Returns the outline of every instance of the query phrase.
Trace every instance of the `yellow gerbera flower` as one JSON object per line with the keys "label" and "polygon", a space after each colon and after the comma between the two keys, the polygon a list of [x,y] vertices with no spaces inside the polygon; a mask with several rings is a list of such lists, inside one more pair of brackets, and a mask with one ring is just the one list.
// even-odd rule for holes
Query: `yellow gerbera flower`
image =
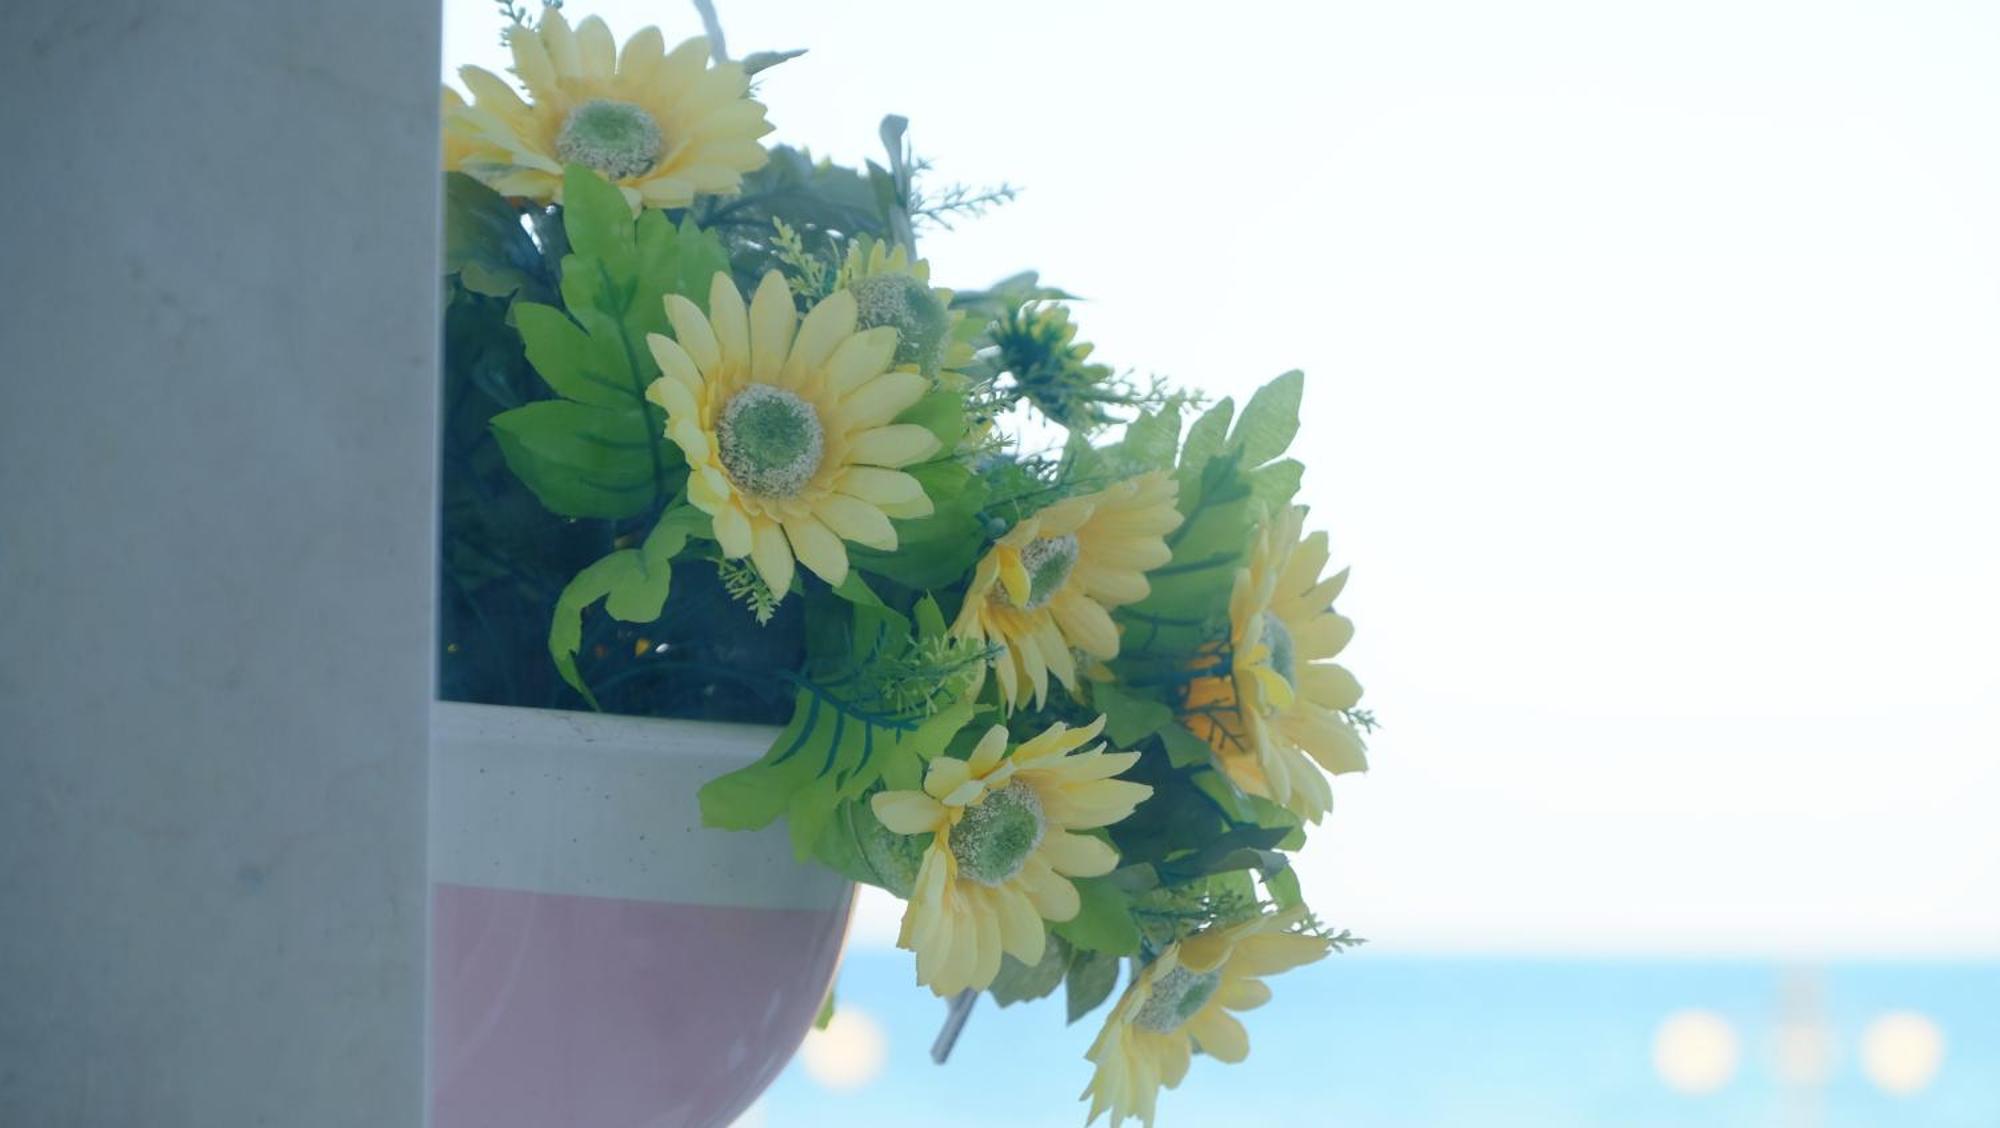
{"label": "yellow gerbera flower", "polygon": [[940,446],[926,427],[891,422],[926,393],[929,383],[916,372],[890,370],[897,336],[889,327],[857,331],[855,299],[846,290],[831,294],[799,321],[790,289],[777,271],[766,274],[747,309],[729,274],[718,272],[712,280],[708,315],[677,293],[664,299],[675,339],[652,333],[647,341],[663,375],[649,386],[646,397],[667,410],[666,434],[683,450],[689,464],[688,499],[712,518],[716,538],[728,558],[749,557],[772,593],[781,599],[792,585],[795,559],[832,585],[844,582],[848,569],[846,540],[884,551],[896,549],[898,537],[889,519],[927,516],[934,507],[916,479],[898,468],[929,458]]}
{"label": "yellow gerbera flower", "polygon": [[1031,966],[1043,959],[1046,941],[1045,921],[1068,922],[1081,910],[1078,893],[1068,878],[1101,876],[1117,866],[1116,852],[1104,840],[1071,831],[1107,826],[1123,819],[1152,792],[1148,785],[1114,779],[1138,760],[1137,752],[1105,752],[1101,744],[1082,752],[1073,751],[1097,736],[1104,718],[1074,730],[1059,722],[1006,755],[1007,729],[990,727],[966,761],[944,756],[931,761],[921,790],[881,792],[870,803],[884,827],[901,835],[931,834],[902,923],[899,945],[916,953],[918,980],[943,997],[992,984],[1003,952]]}
{"label": "yellow gerbera flower", "polygon": [[1360,701],[1361,687],[1345,668],[1327,661],[1343,649],[1353,634],[1353,624],[1330,607],[1345,583],[1346,571],[1323,580],[1319,577],[1328,559],[1327,536],[1319,531],[1300,541],[1304,510],[1291,506],[1272,522],[1254,546],[1249,566],[1238,571],[1231,596],[1230,674],[1197,678],[1189,685],[1184,703],[1187,727],[1208,741],[1220,766],[1245,792],[1270,798],[1310,821],[1318,821],[1332,805],[1331,788],[1314,763],[1335,774],[1366,769],[1364,742],[1342,714]]}
{"label": "yellow gerbera flower", "polygon": [[999,540],[977,566],[952,632],[959,637],[978,640],[999,649],[992,663],[1005,701],[1011,709],[1031,691],[1038,708],[1045,699],[1050,674],[1072,691],[1077,681],[1072,646],[1102,661],[1117,656],[1120,640],[1109,610],[1144,599],[1150,590],[1144,574],[1168,562],[1172,555],[1163,538],[1182,521],[1175,505],[1177,482],[1165,472],[1155,470],[1097,492],[1065,499],[1019,522]]}
{"label": "yellow gerbera flower", "polygon": [[850,244],[837,277],[839,286],[855,293],[861,326],[887,325],[898,329],[897,365],[910,365],[930,378],[961,369],[975,358],[971,343],[959,338],[962,313],[949,309],[953,291],[930,287],[930,267],[925,259],[912,260],[906,248],[864,236]]}
{"label": "yellow gerbera flower", "polygon": [[[459,170],[464,160],[474,152],[477,146],[463,134],[448,127],[442,130],[442,166],[447,172]],[[441,120],[449,124],[454,114],[467,108],[463,98],[452,88],[444,87],[441,96]]]}
{"label": "yellow gerbera flower", "polygon": [[1086,1057],[1098,1067],[1082,1096],[1092,1101],[1088,1122],[1109,1111],[1111,1128],[1117,1128],[1128,1115],[1151,1126],[1159,1088],[1175,1088],[1186,1074],[1195,1047],[1219,1061],[1234,1063],[1246,1058],[1249,1046],[1245,1029],[1229,1012],[1253,1009],[1269,1000],[1272,992],[1260,979],[1322,958],[1332,947],[1326,940],[1291,930],[1305,919],[1303,908],[1206,931],[1168,947],[1139,973],[1115,1006]]}
{"label": "yellow gerbera flower", "polygon": [[466,66],[459,73],[475,105],[448,107],[444,127],[466,147],[454,165],[506,195],[560,203],[564,166],[574,163],[590,167],[619,187],[633,207],[686,207],[698,193],[730,193],[739,189],[742,174],[762,167],[769,157],[757,139],[770,131],[762,104],[747,98],[748,79],[738,62],[709,67],[707,39],[692,38],[668,53],[658,28],[644,27],[619,50],[603,20],[590,16],[573,30],[559,10],[546,8],[538,27],[516,26],[507,32],[516,72],[530,97],[525,102],[502,78],[480,68]]}

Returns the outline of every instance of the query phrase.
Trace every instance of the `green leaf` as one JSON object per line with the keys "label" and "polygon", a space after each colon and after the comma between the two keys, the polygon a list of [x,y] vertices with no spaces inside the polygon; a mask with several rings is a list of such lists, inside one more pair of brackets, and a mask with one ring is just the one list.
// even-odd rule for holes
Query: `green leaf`
{"label": "green leaf", "polygon": [[834,593],[851,603],[888,612],[889,608],[867,584],[858,569],[850,569],[842,583],[833,587]]}
{"label": "green leaf", "polygon": [[1304,467],[1298,460],[1284,459],[1269,464],[1251,472],[1248,476],[1251,493],[1263,506],[1266,512],[1275,514],[1289,503],[1297,493],[1301,482]]}
{"label": "green leaf", "polygon": [[631,273],[636,256],[632,235],[636,216],[620,189],[595,172],[583,166],[572,164],[564,170],[563,223],[573,254],[583,257],[601,260],[616,273]]}
{"label": "green leaf", "polygon": [[1277,904],[1279,909],[1291,909],[1304,903],[1296,870],[1288,867],[1282,870],[1264,875],[1263,880],[1266,889]]}
{"label": "green leaf", "polygon": [[1159,729],[1159,735],[1173,765],[1178,768],[1201,767],[1211,764],[1213,760],[1213,751],[1207,742],[1176,721]]}
{"label": "green leaf", "polygon": [[602,708],[581,677],[574,660],[582,639],[582,615],[589,605],[607,596],[616,586],[632,580],[638,571],[637,554],[629,550],[620,550],[600,559],[582,570],[566,585],[557,600],[548,639],[550,653],[565,681],[580,693],[593,709]]}
{"label": "green leaf", "polygon": [[764,70],[807,53],[805,48],[780,51],[759,51],[746,56],[740,61],[745,77],[753,76]]}
{"label": "green leaf", "polygon": [[557,394],[584,404],[629,411],[633,406],[633,379],[628,357],[617,337],[592,337],[560,310],[548,305],[522,302],[513,307],[528,359],[542,378]]}
{"label": "green leaf", "polygon": [[684,548],[690,534],[707,528],[707,516],[685,506],[665,514],[639,548],[618,549],[581,570],[559,594],[548,637],[549,652],[562,676],[594,708],[601,707],[576,668],[576,656],[581,644],[583,615],[589,606],[603,598],[607,613],[628,622],[653,622],[661,616],[671,586],[671,560]]}
{"label": "green leaf", "polygon": [[957,447],[966,430],[965,398],[962,394],[944,389],[940,389],[927,394],[897,417],[896,422],[923,426],[937,438],[943,450],[950,451]]}
{"label": "green leaf", "polygon": [[948,588],[958,583],[970,570],[985,543],[977,515],[986,498],[985,484],[956,459],[945,459],[906,468],[933,501],[934,514],[921,518],[897,521],[898,548],[887,553],[850,545],[850,562],[856,567],[918,590]]}
{"label": "green leaf", "polygon": [[1175,713],[1171,707],[1159,701],[1143,698],[1116,684],[1100,683],[1092,687],[1091,703],[1104,715],[1106,722],[1105,733],[1114,747],[1122,749],[1133,748],[1165,727],[1174,723]]}
{"label": "green leaf", "polygon": [[1303,382],[1303,373],[1292,369],[1259,389],[1247,403],[1232,435],[1232,443],[1240,448],[1244,464],[1251,467],[1259,466],[1282,455],[1298,431]]}
{"label": "green leaf", "polygon": [[767,826],[785,812],[800,776],[810,778],[810,767],[803,761],[795,762],[788,770],[762,761],[711,780],[698,789],[698,801],[704,826],[730,830],[754,830]]}
{"label": "green leaf", "polygon": [[1083,951],[1075,954],[1066,978],[1066,1000],[1067,1022],[1073,1024],[1093,1011],[1109,997],[1118,982],[1120,962],[1118,957],[1096,952]]}
{"label": "green leaf", "polygon": [[665,438],[665,414],[644,395],[658,373],[645,337],[669,330],[663,303],[667,293],[688,293],[704,304],[711,276],[728,263],[719,241],[685,222],[678,230],[657,210],[634,217],[619,190],[588,170],[571,167],[565,178],[564,228],[572,252],[562,259],[559,289],[563,307],[524,302],[514,307],[527,358],[558,400],[530,404],[495,417],[492,423],[508,465],[551,511],[570,517],[625,518],[656,510],[680,489],[686,463],[677,445]]}
{"label": "green leaf", "polygon": [[1006,1007],[1015,1003],[1043,998],[1053,993],[1063,983],[1070,964],[1071,952],[1067,944],[1057,937],[1050,937],[1040,961],[1031,967],[1010,956],[1003,956],[999,973],[987,990],[1001,1007]]}
{"label": "green leaf", "polygon": [[1070,921],[1051,924],[1050,928],[1076,948],[1116,955],[1137,954],[1140,946],[1140,935],[1130,913],[1130,898],[1109,878],[1072,878],[1078,892],[1081,905],[1078,915]]}
{"label": "green leaf", "polygon": [[1227,439],[1233,412],[1233,400],[1224,397],[1190,426],[1182,449],[1180,474],[1184,485],[1199,481],[1199,475],[1210,459],[1221,451]]}
{"label": "green leaf", "polygon": [[899,653],[910,645],[908,623],[892,611],[857,608],[856,624],[872,624],[867,633],[851,635],[847,666],[831,668],[818,678],[800,677],[791,720],[759,763],[726,775],[701,789],[704,824],[730,829],[752,829],[770,824],[781,812],[788,816],[795,854],[802,858],[813,854],[841,801],[858,798],[879,783],[902,790],[917,787],[924,763],[938,754],[978,711],[973,702],[960,700],[928,717],[883,712],[881,704],[854,696],[865,692],[855,674],[888,653]]}
{"label": "green leaf", "polygon": [[1180,420],[1178,407],[1171,405],[1160,411],[1143,413],[1128,426],[1124,437],[1118,448],[1119,457],[1131,465],[1134,471],[1173,466],[1179,441]]}
{"label": "green leaf", "polygon": [[836,1007],[836,989],[831,985],[813,1024],[814,1029],[825,1030],[832,1020]]}
{"label": "green leaf", "polygon": [[666,465],[684,465],[674,447],[674,458],[655,461],[655,449],[644,414],[561,400],[531,403],[494,416],[491,426],[508,466],[548,509],[563,516],[617,518],[641,514],[656,504],[660,493],[658,472]]}
{"label": "green leaf", "polygon": [[445,273],[458,275],[466,290],[503,298],[519,294],[530,297],[545,297],[548,292],[540,253],[522,226],[522,212],[491,188],[463,173],[452,172],[445,175]]}
{"label": "green leaf", "polygon": [[918,631],[919,637],[927,639],[942,637],[947,633],[948,627],[941,609],[933,596],[927,593],[916,604],[913,611],[914,621]]}
{"label": "green leaf", "polygon": [[1223,773],[1211,770],[1196,772],[1191,777],[1194,785],[1211,798],[1233,823],[1285,829],[1297,828],[1300,818],[1283,806],[1265,798],[1244,793]]}

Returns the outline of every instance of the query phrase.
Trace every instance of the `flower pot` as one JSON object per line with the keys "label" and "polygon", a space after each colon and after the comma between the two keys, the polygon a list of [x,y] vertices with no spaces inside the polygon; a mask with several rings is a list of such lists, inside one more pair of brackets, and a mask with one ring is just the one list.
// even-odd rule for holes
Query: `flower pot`
{"label": "flower pot", "polygon": [[441,703],[433,711],[430,840],[432,907],[430,1075],[432,1128],[656,1128],[728,1125],[772,1082],[810,1027],[835,971],[851,904],[853,886],[828,871],[794,861],[782,827],[751,834],[702,828],[695,794],[704,781],[757,759],[775,734],[770,728]]}

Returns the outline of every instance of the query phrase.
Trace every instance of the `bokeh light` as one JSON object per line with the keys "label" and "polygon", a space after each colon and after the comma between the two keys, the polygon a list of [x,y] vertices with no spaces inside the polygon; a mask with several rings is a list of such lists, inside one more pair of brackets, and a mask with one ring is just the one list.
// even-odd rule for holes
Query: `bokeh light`
{"label": "bokeh light", "polygon": [[1945,1053],[1945,1038],[1937,1024],[1922,1014],[1903,1011],[1879,1016],[1869,1024],[1863,1035],[1861,1053],[1863,1070],[1871,1082],[1884,1091],[1898,1095],[1911,1095],[1926,1089],[1939,1073]]}
{"label": "bokeh light", "polygon": [[887,1057],[887,1040],[879,1024],[865,1012],[849,1004],[838,1004],[826,1028],[811,1031],[802,1044],[799,1057],[808,1075],[828,1089],[851,1090],[867,1086],[881,1074]]}
{"label": "bokeh light", "polygon": [[1728,1083],[1735,1074],[1740,1057],[1740,1043],[1736,1032],[1729,1022],[1716,1013],[1703,1010],[1685,1010],[1669,1015],[1656,1030],[1653,1051],[1655,1069],[1662,1081],[1677,1092],[1695,1095],[1715,1092]]}

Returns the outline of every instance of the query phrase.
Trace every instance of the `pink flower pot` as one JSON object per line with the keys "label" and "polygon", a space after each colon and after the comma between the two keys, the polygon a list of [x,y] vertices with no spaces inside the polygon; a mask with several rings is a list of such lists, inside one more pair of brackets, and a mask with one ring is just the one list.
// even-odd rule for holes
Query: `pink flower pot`
{"label": "pink flower pot", "polygon": [[695,798],[701,783],[760,757],[775,733],[767,728],[439,703],[433,717],[430,869],[433,900],[429,1077],[432,1128],[705,1128],[730,1124],[773,1080],[807,1033],[836,970],[853,888],[831,872],[793,861],[783,828],[750,834],[703,829]]}

